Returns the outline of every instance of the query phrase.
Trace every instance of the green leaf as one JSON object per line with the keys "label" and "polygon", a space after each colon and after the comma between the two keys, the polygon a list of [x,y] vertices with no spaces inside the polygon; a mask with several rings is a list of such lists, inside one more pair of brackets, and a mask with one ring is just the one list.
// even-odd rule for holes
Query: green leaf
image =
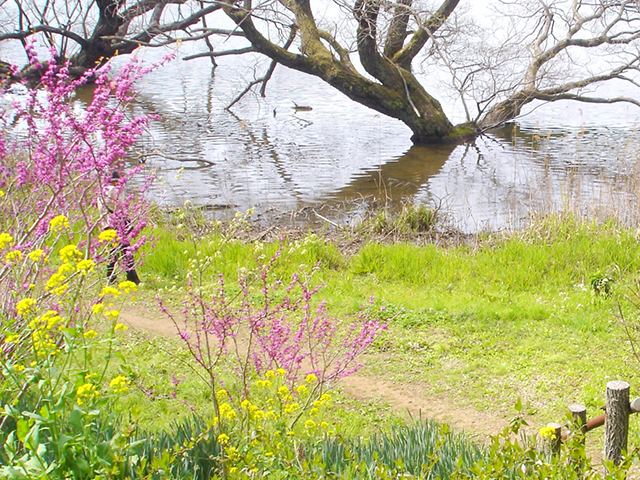
{"label": "green leaf", "polygon": [[523,406],[522,402],[520,398],[518,398],[515,405],[515,409],[517,412],[521,412],[523,408]]}
{"label": "green leaf", "polygon": [[[90,465],[87,461],[87,460],[81,457],[77,457],[73,460],[75,461],[73,470],[75,472],[79,470],[80,471],[84,474],[79,476],[80,478],[84,477],[89,474],[92,473]],[[73,475],[77,478],[79,477],[77,476]]]}
{"label": "green leaf", "polygon": [[61,434],[57,442],[58,447],[59,451],[60,451],[64,450],[65,446],[74,438],[64,434]]}
{"label": "green leaf", "polygon": [[50,416],[48,408],[46,404],[42,406],[42,407],[40,410],[40,414],[43,418],[48,419],[50,418]]}
{"label": "green leaf", "polygon": [[74,427],[77,431],[82,431],[83,429],[82,413],[79,409],[75,409],[71,411],[71,412],[68,420],[70,425]]}
{"label": "green leaf", "polygon": [[22,418],[17,421],[16,432],[17,437],[23,444],[31,427],[26,419]]}

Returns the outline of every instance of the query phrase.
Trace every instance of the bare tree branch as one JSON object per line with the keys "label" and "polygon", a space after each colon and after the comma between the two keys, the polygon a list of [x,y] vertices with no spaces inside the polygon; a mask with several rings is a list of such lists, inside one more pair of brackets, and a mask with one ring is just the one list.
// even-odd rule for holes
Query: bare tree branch
{"label": "bare tree branch", "polygon": [[640,101],[630,97],[590,97],[577,94],[568,93],[562,94],[554,94],[548,95],[543,92],[535,92],[535,99],[552,102],[560,100],[572,100],[587,103],[609,104],[618,103],[629,103],[640,107]]}
{"label": "bare tree branch", "polygon": [[[214,67],[216,57],[254,52],[267,56],[271,61],[265,75],[250,82],[227,108],[231,107],[258,84],[262,96],[278,63],[319,78],[357,102],[403,122],[412,130],[415,143],[456,141],[517,118],[525,105],[534,100],[551,101],[570,99],[583,102],[639,104],[634,94],[590,95],[585,91],[615,79],[624,81],[627,88],[640,90],[640,5],[637,0],[498,0],[492,24],[483,29],[465,17],[464,4],[458,0],[440,0],[426,12],[415,0],[337,0],[340,18],[333,24],[314,18],[315,0],[86,0],[0,1],[0,10],[14,22],[0,33],[0,41],[26,42],[31,35],[38,35],[59,52],[60,59],[70,59],[80,70],[92,67],[116,55],[133,52],[139,46],[157,47],[177,42],[203,42],[203,51],[183,58],[210,58]],[[462,101],[468,123],[454,128],[437,99],[428,93],[413,70],[418,66],[428,75],[435,68],[451,76],[443,87]],[[236,28],[225,28],[223,21],[233,20]],[[235,40],[222,50],[220,45],[231,38]]]}
{"label": "bare tree branch", "polygon": [[264,81],[265,77],[263,76],[250,82],[232,101],[230,104],[225,107],[225,110],[229,110],[238,102],[256,85]]}
{"label": "bare tree branch", "polygon": [[218,57],[232,55],[238,55],[246,53],[255,52],[255,48],[251,46],[232,50],[223,51],[203,52],[183,57],[183,60],[191,60],[199,58],[214,57]]}
{"label": "bare tree branch", "polygon": [[424,47],[433,34],[440,28],[458,6],[460,0],[444,0],[438,10],[428,19],[424,22],[412,37],[408,44],[397,53],[391,60],[407,69],[410,69],[410,64],[416,56]]}
{"label": "bare tree branch", "polygon": [[68,30],[47,25],[37,25],[29,28],[29,30],[17,31],[4,34],[0,34],[0,41],[12,39],[16,39],[23,40],[33,36],[34,33],[44,32],[49,33],[54,33],[71,39],[83,46],[89,45],[87,39],[69,30]]}

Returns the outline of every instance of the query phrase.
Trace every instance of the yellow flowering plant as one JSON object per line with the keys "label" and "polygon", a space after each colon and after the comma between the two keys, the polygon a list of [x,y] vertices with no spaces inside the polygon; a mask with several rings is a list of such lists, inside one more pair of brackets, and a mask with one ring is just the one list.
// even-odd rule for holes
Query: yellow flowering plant
{"label": "yellow flowering plant", "polygon": [[[223,277],[216,272],[212,258],[198,254],[199,248],[194,244],[195,256],[190,259],[186,295],[180,315],[171,314],[159,298],[160,306],[173,322],[179,335],[194,361],[200,377],[207,382],[213,409],[211,428],[216,437],[223,434],[229,439],[221,450],[221,460],[228,474],[234,467],[240,475],[253,475],[252,470],[266,471],[281,451],[285,458],[293,451],[296,441],[318,439],[333,429],[319,416],[330,402],[329,390],[339,378],[354,372],[360,367],[357,357],[385,327],[379,320],[369,316],[370,310],[364,309],[356,316],[338,320],[328,315],[326,303],[314,300],[320,288],[310,284],[315,269],[302,266],[286,282],[275,269],[284,250],[283,246],[268,260],[258,256],[255,266],[243,266],[236,287],[228,288]],[[232,459],[230,453],[232,446],[238,454],[236,461]],[[208,284],[203,279],[218,278],[215,285]]]}
{"label": "yellow flowering plant", "polygon": [[218,414],[210,422],[212,429],[216,431],[217,443],[221,446],[222,461],[229,479],[249,472],[268,471],[277,463],[294,456],[299,442],[318,442],[326,435],[335,433],[335,427],[324,420],[327,408],[331,406],[331,394],[324,392],[319,394],[319,385],[315,374],[307,375],[303,383],[292,389],[287,383],[287,374],[283,369],[268,370],[261,376],[255,378],[250,385],[250,398],[242,395],[240,390],[229,391],[223,388],[217,389],[215,395],[218,406]]}
{"label": "yellow flowering plant", "polygon": [[[127,241],[127,248],[137,249],[145,240],[140,234],[148,207],[141,195],[125,195],[108,213],[101,207],[113,170],[121,171],[120,188],[141,168],[125,168],[124,153],[146,126],[146,119],[123,116],[133,83],[141,74],[134,69],[109,81],[104,70],[91,73],[96,81],[94,103],[79,118],[72,99],[75,88],[88,80],[69,80],[67,67],[53,61],[43,65],[42,95],[25,95],[25,103],[3,102],[0,112],[0,186],[0,345],[0,435],[4,447],[0,453],[0,478],[114,478],[124,467],[133,451],[127,434],[121,432],[117,409],[118,398],[129,394],[131,382],[126,376],[111,373],[117,369],[114,347],[125,326],[119,321],[119,305],[134,289],[135,285],[113,286],[100,297],[100,287],[107,283],[106,265],[114,261],[114,250]],[[30,149],[14,141],[9,133],[14,126],[28,132]],[[126,95],[114,103],[113,95]],[[95,354],[106,349],[105,356]]]}

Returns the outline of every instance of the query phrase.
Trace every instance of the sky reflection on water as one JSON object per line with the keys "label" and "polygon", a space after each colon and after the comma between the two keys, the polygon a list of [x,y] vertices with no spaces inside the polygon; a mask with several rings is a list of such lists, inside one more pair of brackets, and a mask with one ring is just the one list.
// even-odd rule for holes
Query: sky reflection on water
{"label": "sky reflection on water", "polygon": [[[227,206],[231,212],[255,207],[258,212],[282,212],[320,205],[365,202],[396,206],[409,201],[441,206],[458,228],[470,232],[486,228],[496,229],[519,225],[531,209],[545,210],[574,205],[579,200],[593,203],[579,209],[625,208],[635,210],[635,187],[630,186],[636,172],[638,135],[635,127],[640,110],[627,105],[583,105],[566,102],[534,107],[514,126],[476,140],[475,144],[445,147],[412,148],[409,130],[401,123],[355,103],[317,79],[278,66],[264,98],[248,96],[229,112],[223,109],[252,76],[254,60],[245,58],[221,64],[212,76],[210,64],[204,60],[189,62],[175,61],[146,78],[136,106],[137,112],[160,113],[163,122],[154,124],[144,146],[150,154],[148,163],[166,183],[154,186],[153,199],[162,203],[181,206],[186,200],[223,212]],[[311,111],[296,111],[294,104],[311,106]],[[607,207],[595,204],[604,201],[610,203]]]}

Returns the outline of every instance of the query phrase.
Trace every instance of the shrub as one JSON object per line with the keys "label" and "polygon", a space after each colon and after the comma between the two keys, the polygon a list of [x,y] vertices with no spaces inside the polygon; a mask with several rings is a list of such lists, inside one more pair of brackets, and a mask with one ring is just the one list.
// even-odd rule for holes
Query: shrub
{"label": "shrub", "polygon": [[[126,376],[114,374],[107,368],[115,355],[113,347],[118,331],[125,327],[118,323],[118,303],[136,287],[131,281],[101,288],[107,279],[97,271],[125,243],[134,251],[146,240],[138,235],[145,225],[146,205],[133,191],[114,206],[113,212],[100,212],[98,206],[104,193],[103,187],[115,169],[123,173],[116,188],[121,190],[140,167],[126,168],[125,153],[147,126],[148,117],[127,118],[124,111],[133,94],[133,84],[147,69],[132,61],[112,80],[105,69],[90,71],[77,81],[69,78],[68,65],[60,65],[53,59],[41,65],[31,45],[28,50],[32,67],[42,70],[41,89],[32,90],[8,103],[9,109],[0,112],[0,316],[0,400],[2,404],[0,435],[3,443],[1,475],[10,478],[93,478],[98,475],[111,478],[120,476],[137,449],[126,430],[120,428],[115,401],[130,388]],[[79,114],[73,101],[74,90],[92,78],[95,83],[92,103]]]}

